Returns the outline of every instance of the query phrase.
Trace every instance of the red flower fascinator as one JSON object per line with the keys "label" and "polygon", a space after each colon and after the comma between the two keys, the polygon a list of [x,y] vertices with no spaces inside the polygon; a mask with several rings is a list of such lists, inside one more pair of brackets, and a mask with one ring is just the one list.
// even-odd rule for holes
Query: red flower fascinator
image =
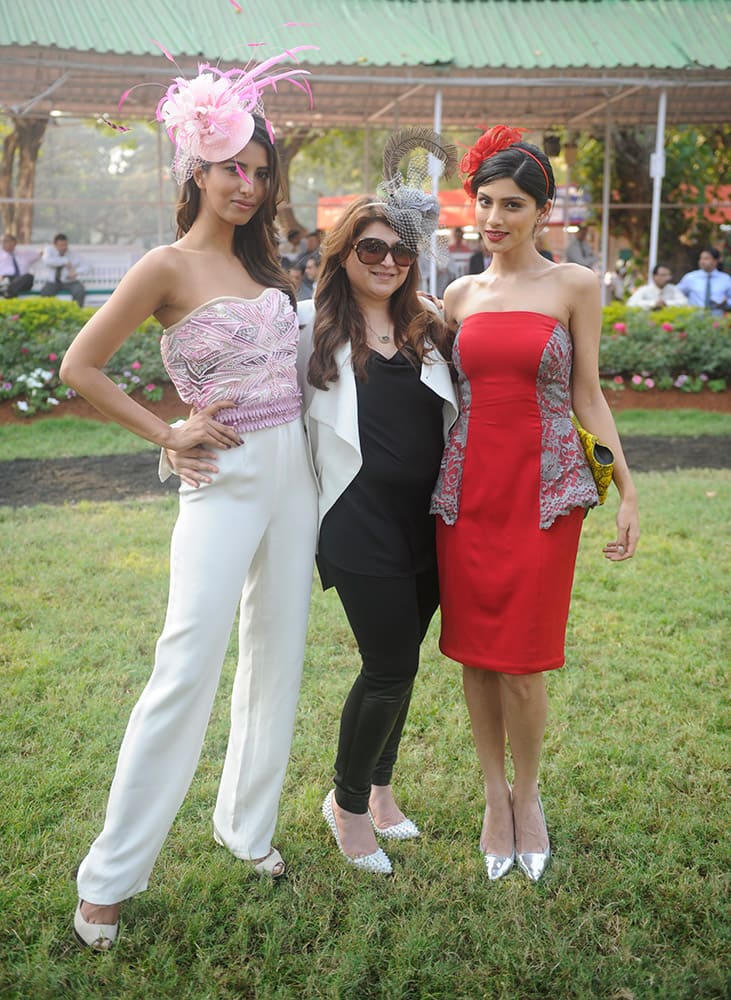
{"label": "red flower fascinator", "polygon": [[516,143],[521,141],[523,133],[527,130],[520,128],[512,128],[502,124],[498,124],[487,130],[467,152],[463,157],[460,166],[461,172],[466,175],[464,186],[465,191],[472,196],[471,179],[483,162],[490,157]]}

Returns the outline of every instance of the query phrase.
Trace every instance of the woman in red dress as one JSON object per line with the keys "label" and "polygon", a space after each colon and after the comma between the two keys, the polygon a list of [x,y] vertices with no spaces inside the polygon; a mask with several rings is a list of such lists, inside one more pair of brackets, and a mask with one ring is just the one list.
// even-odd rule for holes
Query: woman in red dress
{"label": "woman in red dress", "polygon": [[[482,274],[460,277],[445,292],[445,312],[455,339],[454,360],[459,380],[460,415],[447,443],[432,508],[436,514],[442,617],[441,651],[463,664],[463,683],[477,751],[486,782],[486,807],[480,844],[490,880],[504,876],[515,862],[532,881],[540,879],[551,852],[537,781],[546,715],[545,672],[564,663],[564,640],[577,547],[585,510],[598,502],[595,485],[570,418],[570,410],[615,453],[614,480],[620,496],[616,538],[603,547],[606,558],[618,562],[633,556],[639,536],[637,498],[613,419],[599,385],[598,352],[601,324],[600,288],[596,276],[584,267],[548,262],[535,248],[535,232],[548,219],[555,191],[550,162],[540,148],[521,141],[521,130],[498,126],[485,133],[462,161],[466,191],[476,199],[475,220],[492,262]],[[505,778],[506,743],[510,744],[514,773],[512,788]]]}

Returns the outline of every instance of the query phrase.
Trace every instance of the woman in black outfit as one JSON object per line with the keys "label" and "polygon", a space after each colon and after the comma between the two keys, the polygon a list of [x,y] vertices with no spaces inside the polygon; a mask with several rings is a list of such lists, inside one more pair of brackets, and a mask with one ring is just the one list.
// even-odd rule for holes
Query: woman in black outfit
{"label": "woman in black outfit", "polygon": [[[431,198],[406,187],[395,194],[382,190],[382,202],[363,198],[352,204],[328,236],[315,301],[316,317],[301,330],[300,357],[309,360],[305,389],[305,423],[320,488],[318,565],[324,588],[335,586],[358,644],[362,666],[342,710],[333,789],[323,802],[323,814],[346,860],[364,871],[391,873],[391,863],[374,838],[407,839],[420,833],[396,805],[390,782],[418,666],[420,645],[439,601],[433,519],[428,509],[447,432],[456,417],[456,400],[445,356],[448,352],[443,323],[430,304],[419,298],[418,254],[428,243],[437,221]],[[410,193],[408,220],[399,215],[405,191]],[[420,225],[414,228],[414,196],[418,195]]]}

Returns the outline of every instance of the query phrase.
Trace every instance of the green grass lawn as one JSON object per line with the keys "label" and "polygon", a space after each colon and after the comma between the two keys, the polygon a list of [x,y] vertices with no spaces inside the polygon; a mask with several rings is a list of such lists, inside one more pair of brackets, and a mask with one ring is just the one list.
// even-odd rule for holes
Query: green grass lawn
{"label": "green grass lawn", "polygon": [[[0,426],[0,461],[21,458],[43,459],[50,458],[121,454],[146,450],[152,447],[149,443],[115,424],[101,422],[74,417],[38,418],[25,424],[8,424]],[[663,411],[641,410],[629,410],[617,415],[616,420],[621,434],[632,435],[690,436],[704,434],[731,435],[731,415],[688,409]]]}
{"label": "green grass lawn", "polygon": [[291,872],[281,886],[259,880],[211,840],[211,815],[225,747],[234,651],[231,647],[197,776],[159,859],[148,891],[125,904],[119,947],[109,955],[94,957],[73,942],[74,869],[100,827],[117,751],[130,710],[145,683],[166,600],[167,551],[176,500],[0,510],[0,675],[2,682],[0,761],[0,996],[25,1000],[93,998],[212,1000],[251,998],[448,998],[673,1000],[729,997],[728,836],[728,615],[731,572],[728,537],[731,472],[699,471],[638,475],[644,532],[637,559],[618,566],[604,562],[600,547],[612,534],[612,509],[593,510],[585,522],[568,631],[567,666],[549,676],[550,716],[542,770],[542,790],[554,855],[545,879],[533,886],[516,870],[498,884],[488,883],[477,845],[484,802],[456,665],[439,656],[436,621],[427,638],[398,769],[398,794],[423,831],[421,840],[388,846],[397,873],[391,880],[368,877],[342,864],[319,812],[330,783],[340,706],[357,670],[355,648],[336,598],[315,585],[304,681],[276,840]]}

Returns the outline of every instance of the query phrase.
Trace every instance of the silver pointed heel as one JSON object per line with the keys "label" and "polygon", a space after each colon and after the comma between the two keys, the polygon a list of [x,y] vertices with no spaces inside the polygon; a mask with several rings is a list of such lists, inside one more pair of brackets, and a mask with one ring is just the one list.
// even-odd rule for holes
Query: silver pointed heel
{"label": "silver pointed heel", "polygon": [[489,880],[496,881],[508,874],[515,862],[515,851],[509,856],[501,856],[483,852],[482,851]]}
{"label": "silver pointed heel", "polygon": [[[516,854],[514,848],[509,856],[505,856],[494,854],[484,851],[480,844],[480,851],[483,856],[489,881],[496,881],[508,874],[515,862]],[[508,789],[511,807],[512,809],[512,788],[508,784]],[[484,813],[487,814],[487,805]],[[484,826],[484,817],[483,819],[483,828]]]}
{"label": "silver pointed heel", "polygon": [[420,831],[414,822],[407,818],[399,823],[383,828],[378,827],[372,814],[369,808],[368,814],[375,833],[384,839],[401,841],[410,839],[414,839],[420,836]]}
{"label": "silver pointed heel", "polygon": [[388,857],[382,849],[365,856],[351,857],[344,852],[340,839],[334,814],[333,803],[334,793],[332,789],[325,798],[322,807],[322,814],[332,833],[340,852],[348,863],[357,869],[371,873],[388,875],[392,874],[392,866]]}
{"label": "silver pointed heel", "polygon": [[118,922],[112,925],[87,922],[81,913],[81,901],[79,901],[74,917],[74,931],[79,943],[97,952],[108,951],[113,947],[118,933]]}
{"label": "silver pointed heel", "polygon": [[[548,846],[545,852],[521,852],[517,853],[517,862],[519,867],[531,881],[536,882],[542,877],[548,864],[551,852],[549,840]],[[538,805],[545,828],[546,824],[541,798],[539,794],[538,799]],[[547,826],[546,828],[546,835],[548,840]]]}

